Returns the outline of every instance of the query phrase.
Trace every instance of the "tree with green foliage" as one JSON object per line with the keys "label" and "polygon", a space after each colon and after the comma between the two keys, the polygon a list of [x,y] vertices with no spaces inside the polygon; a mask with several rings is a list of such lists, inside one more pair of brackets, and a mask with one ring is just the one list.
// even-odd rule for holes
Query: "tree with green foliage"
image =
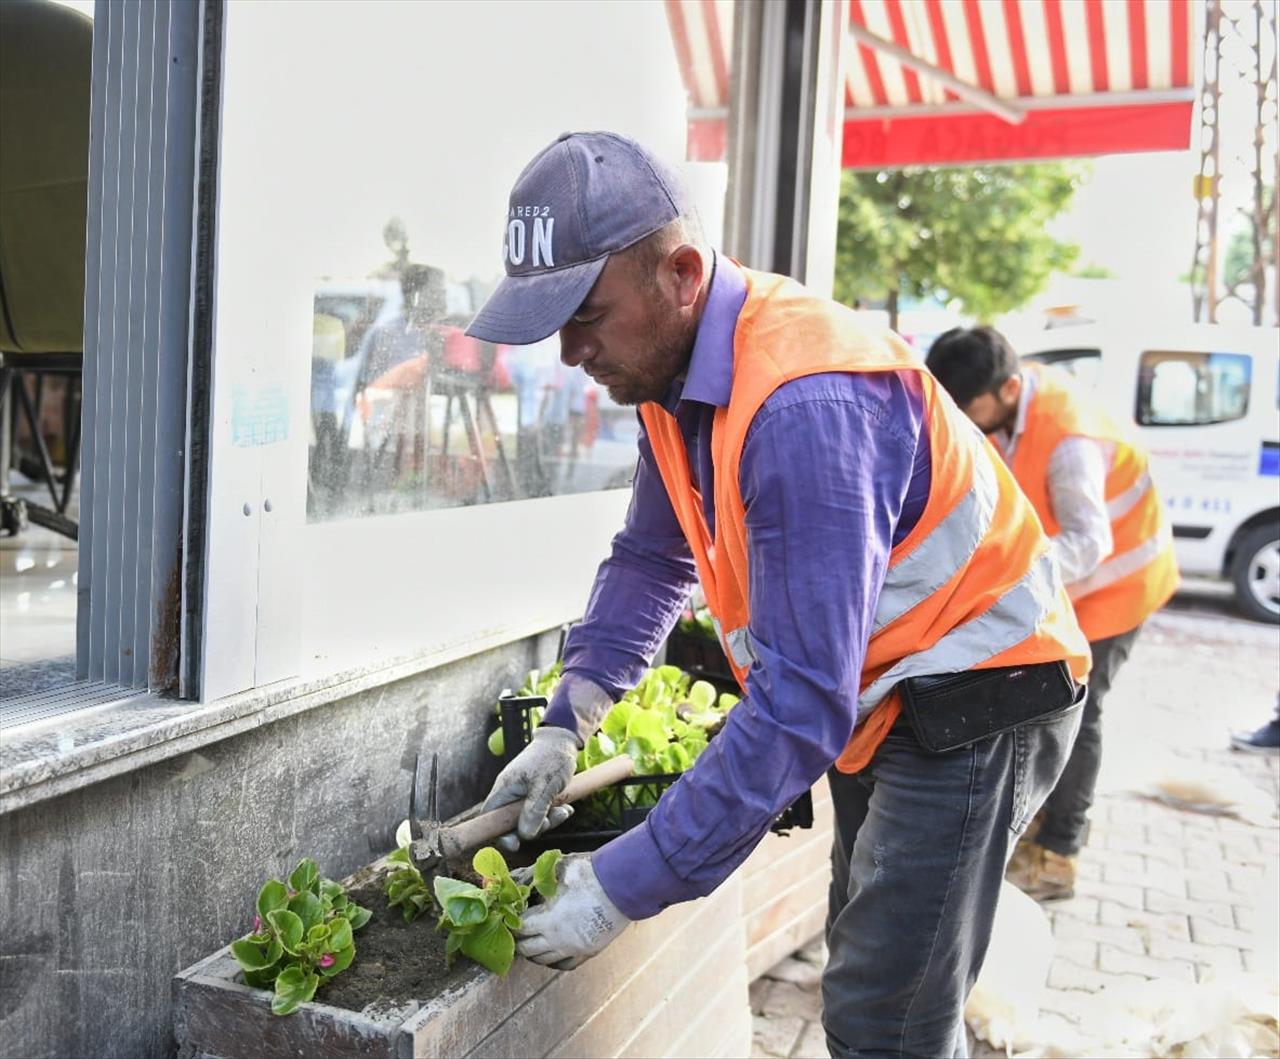
{"label": "tree with green foliage", "polygon": [[843,174],[839,208],[835,285],[835,298],[849,305],[885,300],[895,329],[899,297],[956,299],[965,312],[984,322],[1025,304],[1043,288],[1052,272],[1071,268],[1080,247],[1054,238],[1047,230],[1048,222],[1066,209],[1088,171],[1079,164],[1041,163],[959,168],[910,168],[888,171],[847,171]]}

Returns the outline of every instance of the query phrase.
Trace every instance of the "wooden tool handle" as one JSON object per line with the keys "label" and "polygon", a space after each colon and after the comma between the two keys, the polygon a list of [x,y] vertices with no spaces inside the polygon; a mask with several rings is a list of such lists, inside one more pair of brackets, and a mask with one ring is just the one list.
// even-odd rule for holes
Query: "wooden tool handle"
{"label": "wooden tool handle", "polygon": [[[442,827],[439,833],[439,849],[444,858],[451,858],[478,848],[515,829],[523,806],[523,801],[517,801],[453,825]],[[576,801],[609,785],[632,775],[633,763],[629,755],[623,754],[574,776],[561,794],[553,803],[557,805]]]}

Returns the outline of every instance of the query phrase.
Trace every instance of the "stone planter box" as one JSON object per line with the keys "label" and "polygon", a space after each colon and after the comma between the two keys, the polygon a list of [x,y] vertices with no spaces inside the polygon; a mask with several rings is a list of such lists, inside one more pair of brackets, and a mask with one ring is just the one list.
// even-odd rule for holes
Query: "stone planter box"
{"label": "stone planter box", "polygon": [[314,1002],[283,1018],[271,1015],[268,994],[236,982],[238,968],[227,947],[180,973],[173,981],[175,1035],[181,1059],[227,1059],[238,1056],[486,1056],[744,1056],[750,1053],[751,1033],[745,932],[743,928],[741,872],[708,898],[671,909],[656,918],[637,924],[599,956],[574,972],[555,972],[518,959],[505,979],[480,970],[447,992],[389,1013],[359,1013]]}

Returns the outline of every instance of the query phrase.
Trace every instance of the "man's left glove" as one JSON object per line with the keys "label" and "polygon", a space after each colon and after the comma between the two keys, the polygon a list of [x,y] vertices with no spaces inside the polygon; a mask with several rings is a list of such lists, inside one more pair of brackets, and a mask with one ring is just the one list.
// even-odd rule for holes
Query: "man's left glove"
{"label": "man's left glove", "polygon": [[599,883],[588,854],[570,854],[561,859],[557,869],[557,891],[555,896],[534,907],[525,914],[522,927],[515,931],[518,954],[532,961],[561,970],[572,970],[601,951],[623,932],[631,921],[614,905]]}

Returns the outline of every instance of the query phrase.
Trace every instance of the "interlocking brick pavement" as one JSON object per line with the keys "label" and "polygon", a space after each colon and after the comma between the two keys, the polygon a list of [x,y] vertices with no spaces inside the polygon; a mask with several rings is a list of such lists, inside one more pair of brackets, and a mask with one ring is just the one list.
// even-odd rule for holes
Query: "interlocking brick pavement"
{"label": "interlocking brick pavement", "polygon": [[[1263,936],[1259,910],[1280,905],[1276,866],[1280,861],[1280,835],[1275,817],[1252,811],[1244,819],[1181,808],[1147,797],[1153,780],[1165,775],[1195,779],[1199,768],[1242,777],[1275,806],[1280,793],[1278,759],[1240,754],[1229,750],[1228,731],[1255,728],[1269,718],[1280,683],[1280,630],[1247,622],[1202,585],[1199,593],[1184,593],[1148,623],[1106,703],[1103,771],[1074,899],[1045,905],[1057,946],[1041,1003],[1041,1026],[1047,1033],[1084,1029],[1089,995],[1110,984],[1148,980],[1194,981],[1242,970],[1277,975],[1279,939]],[[756,1056],[800,1059],[827,1056],[816,972],[826,957],[817,940],[752,986]],[[1005,1054],[971,1040],[971,1054],[978,1058]]]}

